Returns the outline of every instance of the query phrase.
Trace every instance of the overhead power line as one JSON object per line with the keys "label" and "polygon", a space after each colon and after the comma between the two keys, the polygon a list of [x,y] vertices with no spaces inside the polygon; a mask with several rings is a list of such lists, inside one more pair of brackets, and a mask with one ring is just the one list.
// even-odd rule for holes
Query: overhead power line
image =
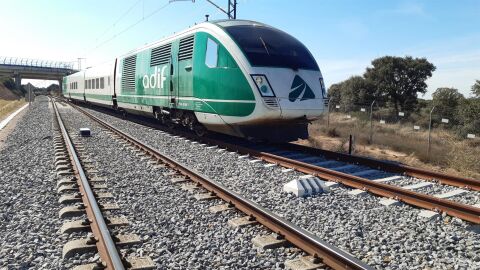
{"label": "overhead power line", "polygon": [[97,40],[103,36],[110,30],[115,27],[117,23],[118,23],[127,15],[132,11],[134,7],[138,5],[141,1],[145,1],[143,0],[139,0],[136,2],[125,11],[114,23],[105,29],[96,39]]}
{"label": "overhead power line", "polygon": [[122,30],[116,33],[110,37],[90,50],[87,54],[91,54],[90,53],[106,44],[122,34],[126,32],[137,25],[145,20],[146,20],[165,8],[171,3],[167,2],[147,15],[142,17],[142,18],[133,23]]}

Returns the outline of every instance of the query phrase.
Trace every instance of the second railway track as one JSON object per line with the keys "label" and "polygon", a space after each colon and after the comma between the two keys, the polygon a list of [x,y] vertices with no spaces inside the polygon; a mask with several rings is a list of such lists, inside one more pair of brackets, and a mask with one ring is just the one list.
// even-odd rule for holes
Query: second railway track
{"label": "second railway track", "polygon": [[[414,215],[415,208],[399,207],[387,208],[378,206],[378,201],[372,197],[357,198],[347,195],[348,191],[341,187],[333,190],[332,195],[309,198],[299,201],[300,205],[290,204],[297,201],[288,196],[271,192],[278,189],[278,181],[283,182],[294,177],[298,177],[298,173],[281,173],[277,167],[264,168],[265,162],[256,163],[250,158],[240,159],[241,154],[230,153],[221,148],[201,144],[177,135],[171,135],[136,124],[99,113],[90,111],[97,116],[128,131],[158,147],[167,147],[163,149],[196,168],[208,174],[220,175],[223,183],[268,208],[309,230],[326,237],[331,242],[337,243],[349,235],[348,230],[340,234],[330,234],[328,225],[335,221],[346,228],[352,228],[355,235],[352,242],[346,242],[339,245],[356,255],[364,253],[359,257],[365,259],[370,263],[384,267],[397,264],[395,257],[402,258],[407,263],[412,258],[418,257],[410,250],[416,250],[415,245],[408,237],[410,231],[415,232],[411,237],[425,239],[422,235],[442,230],[448,233],[444,236],[442,232],[434,236],[432,244],[443,247],[431,255],[435,257],[439,254],[446,254],[450,253],[448,246],[444,250],[442,241],[450,241],[450,236],[454,239],[476,239],[475,226],[453,219],[444,216],[439,220],[432,222],[424,221]],[[385,256],[376,258],[377,248],[373,246],[365,247],[361,253],[356,245],[366,240],[367,234],[374,237],[367,242],[378,244]],[[373,234],[371,224],[376,221],[381,222],[382,226],[386,229],[393,225],[392,230],[383,231],[384,238]],[[398,248],[391,240],[397,239],[397,230],[407,235],[397,241],[408,242],[408,246]],[[242,175],[232,176],[232,167],[228,166],[222,170],[220,166],[223,162],[227,163],[234,162]],[[429,258],[420,259],[419,265],[436,265]],[[319,216],[303,217],[298,219],[303,213],[310,216],[308,206],[312,214],[325,212]],[[480,246],[470,246],[472,242],[467,241],[468,250],[479,250]],[[185,147],[191,150],[187,155],[182,154]],[[242,179],[250,178],[250,182],[244,180],[233,182],[237,178]],[[390,240],[386,240],[387,235],[395,236]],[[276,180],[274,171],[280,174]],[[385,217],[379,221],[376,215]],[[392,251],[394,255],[399,252],[398,256],[391,257]],[[329,206],[324,204],[329,202],[333,203]],[[391,251],[384,253],[384,248]],[[321,233],[320,228],[327,229]],[[476,257],[470,253],[469,258]],[[451,229],[458,230],[455,234]],[[360,211],[360,216],[354,215]],[[321,226],[318,222],[325,222]],[[334,231],[342,231],[335,228]],[[374,231],[381,229],[377,227]]]}
{"label": "second railway track", "polygon": [[[292,144],[285,144],[277,146],[258,146],[248,143],[230,142],[213,138],[195,136],[189,132],[175,131],[174,133],[186,138],[213,146],[216,146],[267,162],[296,170],[329,181],[337,182],[358,190],[359,194],[366,191],[387,198],[384,204],[393,204],[397,202],[402,202],[428,210],[429,212],[421,213],[427,216],[433,216],[437,213],[444,213],[473,223],[480,224],[480,198],[479,194],[473,194],[473,202],[458,202],[450,198],[470,191],[474,193],[480,191],[480,180],[453,176],[389,162],[338,153]],[[447,192],[435,194],[435,190],[443,190],[434,186],[439,184],[450,185],[464,189],[447,189]],[[432,194],[418,193],[416,189],[433,187]],[[397,184],[392,180],[402,180],[402,175],[414,177],[410,179],[405,179]],[[334,168],[328,168],[325,163],[335,163]],[[159,127],[143,121],[147,126]],[[421,180],[432,182],[432,184],[421,183]],[[364,179],[363,175],[372,177]],[[306,163],[302,160],[311,160]],[[347,171],[353,168],[354,172]],[[292,155],[298,157],[293,159]],[[374,175],[384,175],[379,177]],[[325,164],[321,166],[316,164]]]}

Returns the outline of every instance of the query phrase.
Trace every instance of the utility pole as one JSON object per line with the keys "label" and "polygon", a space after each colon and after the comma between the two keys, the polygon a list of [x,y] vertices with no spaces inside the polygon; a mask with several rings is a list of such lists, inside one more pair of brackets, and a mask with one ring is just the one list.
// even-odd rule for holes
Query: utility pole
{"label": "utility pole", "polygon": [[215,3],[211,0],[205,0],[208,2],[224,13],[228,16],[228,19],[236,19],[237,4],[237,0],[228,0],[228,6],[227,11]]}
{"label": "utility pole", "polygon": [[[228,16],[228,19],[233,19],[234,21],[237,17],[237,0],[228,0],[228,6],[227,10],[226,10],[215,3],[211,0],[206,0],[207,2],[211,4],[224,13]],[[169,0],[169,3],[181,1],[190,1],[188,0]],[[192,0],[193,3],[195,3],[195,0]]]}
{"label": "utility pole", "polygon": [[327,130],[329,129],[330,121],[330,108],[331,100],[333,99],[329,99],[327,107]]}
{"label": "utility pole", "polygon": [[229,0],[228,7],[228,14],[229,19],[236,19],[237,5],[237,0]]}
{"label": "utility pole", "polygon": [[429,128],[428,141],[427,156],[428,160],[430,158],[431,144],[431,136],[432,120],[432,114],[435,108],[435,106],[433,106],[430,112],[430,117]]}
{"label": "utility pole", "polygon": [[81,60],[86,59],[84,58],[77,58],[78,60],[78,70],[81,70]]}
{"label": "utility pole", "polygon": [[31,93],[32,95],[31,91],[32,92],[31,88],[31,84],[29,82],[28,87],[28,95],[29,107],[31,104]]}
{"label": "utility pole", "polygon": [[373,144],[373,107],[376,101],[375,100],[371,103],[370,110],[370,139],[369,137],[370,144]]}

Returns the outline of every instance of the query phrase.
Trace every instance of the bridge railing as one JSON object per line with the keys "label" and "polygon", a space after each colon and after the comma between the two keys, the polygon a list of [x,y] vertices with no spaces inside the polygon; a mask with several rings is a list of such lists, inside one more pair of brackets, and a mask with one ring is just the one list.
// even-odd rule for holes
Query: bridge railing
{"label": "bridge railing", "polygon": [[23,58],[7,57],[0,56],[0,65],[26,66],[27,67],[42,67],[46,68],[67,69],[73,69],[73,62],[67,62],[53,61],[34,59]]}

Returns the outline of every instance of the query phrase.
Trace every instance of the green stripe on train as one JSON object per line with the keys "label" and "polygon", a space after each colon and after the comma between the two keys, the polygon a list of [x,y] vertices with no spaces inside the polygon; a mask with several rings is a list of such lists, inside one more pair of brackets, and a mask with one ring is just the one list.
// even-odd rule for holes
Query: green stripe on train
{"label": "green stripe on train", "polygon": [[[179,109],[190,110],[198,112],[205,112],[228,116],[237,116],[241,117],[250,115],[255,110],[255,98],[247,79],[227,49],[215,37],[203,32],[196,32],[193,59],[178,60],[178,52],[179,40],[173,40],[171,57],[174,71],[172,76],[170,63],[156,66],[150,66],[151,48],[136,53],[135,80],[135,89],[128,89],[120,82],[117,101],[127,103],[155,106],[172,107],[169,98],[161,99],[147,96],[174,96],[178,101],[173,107]],[[210,68],[205,63],[206,46],[208,38],[218,43],[217,68]],[[182,98],[208,99],[208,102],[183,100]],[[234,102],[224,102],[224,100],[252,101],[252,103]],[[119,69],[123,71],[123,58],[119,63]],[[136,97],[127,97],[134,94]]]}
{"label": "green stripe on train", "polygon": [[[182,109],[188,109],[193,108],[193,110],[197,112],[212,113],[218,114],[219,111],[221,111],[223,116],[245,116],[249,114],[253,111],[255,107],[255,103],[232,102],[228,101],[205,101],[197,99],[191,100],[191,98],[184,98],[178,97],[178,103],[177,108]],[[142,105],[153,106],[170,106],[168,96],[163,96],[162,98],[158,97],[146,97],[136,96],[134,97],[122,95],[117,97],[117,101],[122,103],[126,103]]]}

